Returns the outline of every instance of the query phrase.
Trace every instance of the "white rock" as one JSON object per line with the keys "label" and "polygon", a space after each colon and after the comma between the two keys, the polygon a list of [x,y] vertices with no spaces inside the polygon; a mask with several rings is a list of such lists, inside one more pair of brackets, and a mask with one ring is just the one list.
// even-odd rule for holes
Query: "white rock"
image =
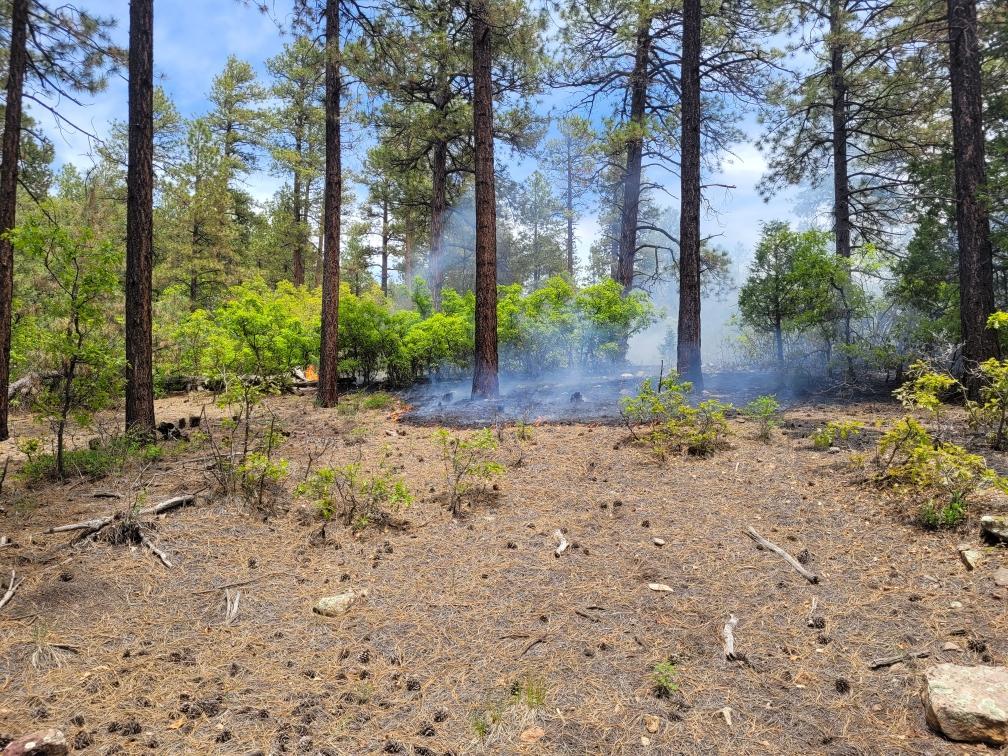
{"label": "white rock", "polygon": [[1008,667],[973,667],[950,664],[941,664],[926,669],[925,677],[924,701],[928,725],[952,740],[967,742],[983,742],[996,745],[1008,744]]}
{"label": "white rock", "polygon": [[351,590],[337,595],[320,598],[313,608],[313,612],[324,616],[331,617],[338,616],[346,613],[357,600],[361,598],[366,597],[368,592],[366,589],[359,591]]}
{"label": "white rock", "polygon": [[957,610],[962,608],[963,604],[961,602],[957,601],[953,601],[949,603],[949,608]]}
{"label": "white rock", "polygon": [[942,648],[943,651],[957,652],[961,652],[962,650],[960,646],[953,642],[949,641],[944,644]]}
{"label": "white rock", "polygon": [[972,571],[974,569],[985,560],[987,555],[985,551],[967,544],[960,544],[958,547],[959,554],[962,561],[968,570]]}
{"label": "white rock", "polygon": [[666,584],[658,583],[649,583],[648,586],[649,589],[656,592],[673,592],[674,589]]}
{"label": "white rock", "polygon": [[664,539],[658,537],[654,537],[656,538],[653,538],[653,544],[658,547],[660,547],[664,546],[666,542]]}
{"label": "white rock", "polygon": [[995,571],[993,575],[993,579],[995,584],[1000,587],[1008,587],[1008,568],[1002,567]]}

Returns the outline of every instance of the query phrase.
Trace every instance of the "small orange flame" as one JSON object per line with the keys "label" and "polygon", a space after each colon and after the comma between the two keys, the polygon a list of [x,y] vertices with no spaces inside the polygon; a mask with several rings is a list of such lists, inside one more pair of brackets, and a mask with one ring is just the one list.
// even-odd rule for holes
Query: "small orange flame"
{"label": "small orange flame", "polygon": [[318,373],[314,365],[308,365],[304,371],[305,379],[308,381],[318,381],[319,378]]}

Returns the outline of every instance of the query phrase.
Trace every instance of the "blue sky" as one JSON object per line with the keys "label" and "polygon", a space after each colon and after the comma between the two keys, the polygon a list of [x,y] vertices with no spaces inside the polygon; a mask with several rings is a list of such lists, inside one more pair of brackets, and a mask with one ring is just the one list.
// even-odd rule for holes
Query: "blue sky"
{"label": "blue sky", "polygon": [[[273,20],[236,0],[155,0],[155,68],[160,84],[168,91],[184,116],[198,115],[206,110],[205,97],[214,76],[220,71],[230,53],[249,61],[263,74],[265,60],[280,51],[284,41]],[[704,216],[704,235],[718,235],[718,243],[730,252],[736,263],[736,278],[741,276],[759,234],[761,220],[794,218],[792,197],[784,196],[766,204],[754,190],[766,164],[753,144],[744,143],[734,146],[733,154],[725,157],[722,172],[704,178],[711,183],[734,185],[736,189],[711,188],[707,196],[712,209]],[[82,108],[66,102],[61,109],[71,119],[100,135],[106,133],[109,121],[126,117],[126,85],[124,74],[112,80],[108,89]],[[88,163],[90,147],[87,136],[66,131],[59,133],[43,121],[56,145],[58,162]],[[115,37],[125,46],[128,21],[128,0],[85,0],[82,5],[95,13],[120,19]],[[579,248],[584,255],[599,227],[591,213],[578,224]],[[498,160],[507,160],[516,179],[535,169],[532,159],[515,160],[499,147]],[[278,180],[264,174],[251,180],[249,189],[262,199],[270,195]],[[565,95],[551,95],[546,105],[556,113],[565,111]],[[667,181],[670,205],[677,195],[676,178],[670,175],[656,178]],[[751,118],[746,118],[749,133],[755,138],[758,129]]]}

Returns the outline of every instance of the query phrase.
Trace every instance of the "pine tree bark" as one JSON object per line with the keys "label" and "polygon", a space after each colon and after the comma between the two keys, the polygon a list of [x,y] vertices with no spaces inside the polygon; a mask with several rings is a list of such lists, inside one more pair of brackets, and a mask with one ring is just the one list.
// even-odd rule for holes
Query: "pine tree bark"
{"label": "pine tree bark", "polygon": [[383,197],[382,204],[382,220],[381,243],[381,286],[383,295],[388,296],[388,276],[389,272],[388,268],[389,252],[389,214],[388,199]]}
{"label": "pine tree bark", "polygon": [[700,238],[701,172],[701,143],[700,139],[701,107],[700,77],[701,29],[701,0],[684,0],[681,85],[681,185],[678,336],[677,345],[677,370],[683,378],[692,382],[697,390],[702,390],[701,339]]}
{"label": "pine tree bark", "polygon": [[842,40],[843,27],[842,12],[839,0],[831,0],[829,21],[831,38],[830,47],[831,61],[830,66],[832,106],[832,141],[833,161],[835,250],[837,255],[848,260],[851,255],[851,227],[847,148],[848,144],[848,131],[847,90],[844,74],[844,48]]}
{"label": "pine tree bark", "polygon": [[998,345],[994,333],[986,327],[987,318],[994,311],[993,266],[989,213],[985,198],[986,176],[982,107],[980,51],[977,29],[977,9],[975,0],[948,0],[948,17],[950,52],[949,61],[951,87],[955,169],[956,221],[959,255],[960,314],[967,389],[971,398],[976,398],[980,387],[975,367],[981,362],[998,354]]}
{"label": "pine tree bark", "polygon": [[641,187],[643,137],[648,81],[648,65],[651,44],[650,17],[645,14],[641,17],[636,36],[634,68],[630,80],[630,123],[632,132],[627,144],[627,160],[624,185],[617,272],[617,282],[623,286],[624,294],[629,292],[633,284]]}
{"label": "pine tree bark", "polygon": [[130,0],[129,56],[128,155],[127,177],[125,331],[126,361],[125,422],[127,431],[153,435],[155,422],[153,401],[151,300],[153,249],[153,0]]}
{"label": "pine tree bark", "polygon": [[475,294],[476,298],[474,370],[472,392],[473,398],[491,398],[499,395],[498,370],[496,253],[496,224],[492,87],[492,60],[491,37],[487,0],[476,0],[472,3],[473,25],[473,76],[474,90],[473,103],[475,166],[476,237],[475,242]]}
{"label": "pine tree bark", "polygon": [[430,231],[431,241],[429,260],[429,282],[435,310],[440,312],[441,304],[441,293],[445,280],[443,240],[445,221],[447,210],[447,165],[448,147],[445,141],[436,139],[432,149],[432,185]]}
{"label": "pine tree bark", "polygon": [[9,439],[9,406],[8,391],[10,376],[10,362],[12,322],[14,250],[8,234],[16,226],[16,209],[22,113],[23,86],[27,63],[27,28],[30,0],[14,0],[12,7],[10,47],[4,130],[0,150],[0,241],[0,440]]}
{"label": "pine tree bark", "polygon": [[342,80],[341,73],[339,0],[326,0],[325,13],[326,62],[325,125],[324,226],[324,255],[323,259],[321,341],[319,372],[318,403],[323,407],[334,407],[338,400],[338,332],[340,269],[340,220],[342,195],[341,154],[341,100]]}
{"label": "pine tree bark", "polygon": [[566,242],[567,264],[568,273],[572,284],[575,279],[574,243],[574,230],[573,185],[574,181],[573,150],[572,139],[568,136],[566,140],[566,208],[567,234]]}

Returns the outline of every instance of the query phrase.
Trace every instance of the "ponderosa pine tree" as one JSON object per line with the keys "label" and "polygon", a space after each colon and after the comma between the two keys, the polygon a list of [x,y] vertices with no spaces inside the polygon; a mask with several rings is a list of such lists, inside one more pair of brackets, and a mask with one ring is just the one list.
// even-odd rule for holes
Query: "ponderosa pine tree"
{"label": "ponderosa pine tree", "polygon": [[575,257],[575,240],[574,227],[584,206],[585,198],[596,183],[597,161],[597,139],[589,121],[583,117],[571,115],[561,119],[558,124],[560,137],[549,141],[544,149],[544,162],[551,179],[559,188],[564,201],[564,213],[566,224],[566,255],[568,275],[573,282],[576,274]]}
{"label": "ponderosa pine tree", "polygon": [[993,263],[986,189],[985,139],[982,112],[980,45],[977,29],[977,8],[975,0],[948,0],[949,66],[952,101],[953,141],[955,172],[956,226],[959,260],[960,315],[967,389],[973,399],[979,394],[980,382],[975,368],[979,363],[996,355],[998,350],[996,336],[987,326],[987,319],[994,312]]}
{"label": "ponderosa pine tree", "polygon": [[325,150],[322,283],[321,347],[319,369],[318,403],[324,407],[334,407],[338,400],[339,382],[338,337],[340,270],[340,218],[342,206],[341,117],[342,78],[342,65],[340,31],[340,0],[326,0],[324,17],[325,31]]}
{"label": "ponderosa pine tree", "polygon": [[121,51],[112,45],[107,31],[113,23],[64,4],[55,9],[38,0],[13,0],[9,5],[10,23],[4,126],[0,153],[0,440],[8,438],[8,387],[9,383],[14,270],[14,254],[9,235],[16,225],[16,208],[22,150],[24,121],[23,102],[26,87],[33,102],[51,113],[60,126],[76,127],[60,114],[57,104],[63,98],[73,98],[77,92],[96,92],[104,88],[108,74],[122,56]]}
{"label": "ponderosa pine tree", "polygon": [[125,422],[127,430],[144,435],[153,434],[155,425],[152,362],[152,307],[154,152],[153,100],[154,94],[153,63],[153,0],[130,0],[129,56],[129,130],[127,184],[125,304],[126,379],[125,402]]}
{"label": "ponderosa pine tree", "polygon": [[475,347],[472,398],[495,398],[499,392],[498,373],[496,251],[496,199],[494,169],[493,81],[493,61],[491,20],[488,0],[472,0],[472,26],[473,134],[475,154],[475,187],[476,219],[475,260]]}

